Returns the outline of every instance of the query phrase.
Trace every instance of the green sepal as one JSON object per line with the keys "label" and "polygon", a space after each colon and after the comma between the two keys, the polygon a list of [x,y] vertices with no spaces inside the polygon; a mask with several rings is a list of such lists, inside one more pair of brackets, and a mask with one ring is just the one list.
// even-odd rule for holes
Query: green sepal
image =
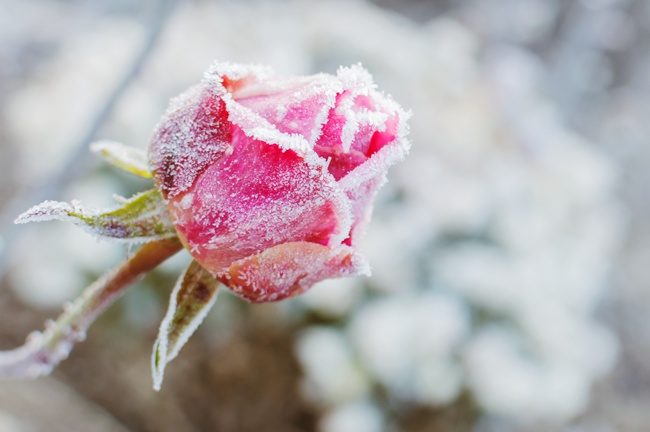
{"label": "green sepal", "polygon": [[161,389],[166,364],[175,358],[182,347],[200,324],[216,301],[219,283],[208,271],[195,261],[192,261],[180,278],[171,294],[169,306],[165,317],[161,323],[158,336],[154,346],[152,358],[152,371],[155,391]]}

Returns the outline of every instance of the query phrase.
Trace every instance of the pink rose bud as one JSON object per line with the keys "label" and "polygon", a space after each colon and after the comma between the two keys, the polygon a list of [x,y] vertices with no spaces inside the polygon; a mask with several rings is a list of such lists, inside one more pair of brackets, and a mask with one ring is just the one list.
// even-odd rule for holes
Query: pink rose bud
{"label": "pink rose bud", "polygon": [[301,293],[322,279],[368,273],[368,266],[356,248],[369,219],[374,195],[385,180],[388,167],[403,158],[409,147],[407,139],[407,113],[390,98],[377,91],[368,72],[359,66],[339,69],[337,75],[320,74],[302,77],[278,77],[268,68],[217,62],[206,74],[202,85],[192,88],[174,100],[155,133],[149,151],[150,163],[156,182],[168,204],[169,212],[181,241],[196,261],[241,297],[254,302],[276,301]]}

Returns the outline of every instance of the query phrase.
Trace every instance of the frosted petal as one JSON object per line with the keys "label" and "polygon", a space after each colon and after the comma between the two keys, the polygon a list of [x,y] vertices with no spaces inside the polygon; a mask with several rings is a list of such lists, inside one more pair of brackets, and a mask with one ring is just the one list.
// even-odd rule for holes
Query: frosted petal
{"label": "frosted petal", "polygon": [[[329,112],[328,119],[323,132],[324,136],[320,142],[321,146],[340,148],[344,153],[348,153],[351,149],[352,144],[361,127],[368,124],[371,117],[374,128],[380,127],[386,117],[384,113],[371,111],[375,108],[373,103],[359,103],[359,98],[368,95],[375,90],[375,86],[369,73],[358,64],[351,67],[341,67],[337,72],[337,79],[341,85],[341,89],[337,97],[335,107]],[[356,149],[361,151],[363,154],[363,149]]]}
{"label": "frosted petal", "polygon": [[276,301],[288,298],[306,291],[315,283],[325,279],[365,274],[369,275],[369,269],[364,259],[350,247],[343,246],[333,249],[317,244],[305,242],[294,242],[278,245],[259,254],[235,262],[227,271],[219,275],[219,279],[238,295],[249,301],[258,303]]}
{"label": "frosted petal", "polygon": [[171,198],[187,190],[204,170],[229,150],[231,138],[231,126],[225,104],[215,90],[205,90],[200,86],[195,86],[171,101],[169,108],[154,134],[149,151],[151,167],[155,174],[157,183],[166,198]]}
{"label": "frosted petal", "polygon": [[[230,95],[225,95],[224,99],[229,115],[229,120],[240,128],[248,137],[270,144],[274,144],[285,150],[292,150],[304,158],[309,156],[311,147],[309,143],[301,134],[295,133],[289,134],[279,131],[272,123],[235,101]],[[317,159],[310,159],[310,162],[317,163]]]}
{"label": "frosted petal", "polygon": [[273,74],[271,68],[262,65],[250,64],[244,64],[216,61],[208,70],[204,75],[203,84],[205,88],[215,89],[217,93],[224,94],[228,92],[232,94],[236,97],[247,97],[250,93],[250,89],[252,84],[261,80],[265,80]]}
{"label": "frosted petal", "polygon": [[352,189],[348,189],[346,193],[351,203],[352,226],[349,237],[345,240],[344,244],[356,246],[364,233],[369,222],[372,211],[372,204],[378,191],[386,181],[386,175],[382,174],[361,183],[356,187]]}
{"label": "frosted petal", "polygon": [[100,210],[84,208],[79,203],[74,201],[70,204],[64,202],[46,201],[33,207],[21,215],[15,220],[17,224],[55,220],[68,221],[80,226],[92,234],[105,238],[131,242],[146,242],[175,236],[176,232],[165,203],[160,192],[156,188],[136,195],[117,208],[110,210]]}
{"label": "frosted petal", "polygon": [[[329,160],[329,170],[337,181],[354,173],[364,175],[354,185],[359,185],[384,172],[393,163],[400,159],[408,150],[406,123],[408,116],[393,100],[377,91],[368,72],[358,65],[347,68],[340,68],[337,75],[343,87],[343,91],[336,97],[335,107],[330,110],[326,123],[322,126],[322,133],[313,148],[320,157]],[[385,147],[393,148],[388,153],[397,157],[381,158],[386,163],[380,164],[374,162],[376,170],[357,172],[359,167]]]}
{"label": "frosted petal", "polygon": [[411,116],[410,112],[406,112],[397,104],[391,100],[385,100],[384,103],[393,114],[392,121],[387,122],[387,129],[382,132],[376,132],[372,139],[377,142],[370,144],[370,149],[374,150],[367,160],[346,175],[339,181],[340,187],[344,190],[349,191],[359,187],[364,183],[376,177],[385,175],[389,167],[403,159],[409,151],[410,146],[410,142],[407,137],[408,133],[407,119]]}
{"label": "frosted petal", "polygon": [[342,89],[340,82],[333,76],[322,74],[306,77],[268,80],[261,84],[257,84],[255,90],[257,95],[244,98],[240,97],[236,99],[238,103],[254,112],[272,124],[279,132],[287,134],[299,134],[313,146],[316,140],[320,135],[322,126],[326,119],[330,108],[334,106],[336,96]]}
{"label": "frosted petal", "polygon": [[175,358],[180,350],[203,320],[216,301],[219,283],[212,275],[195,261],[192,261],[177,283],[171,295],[168,310],[165,317],[161,323],[158,336],[154,346],[152,358],[152,370],[155,390],[160,390],[166,365]]}
{"label": "frosted petal", "polygon": [[143,150],[112,141],[101,141],[91,144],[90,148],[93,152],[98,153],[110,163],[119,168],[136,175],[146,178],[151,178],[152,176],[148,166],[146,153]]}
{"label": "frosted petal", "polygon": [[233,153],[226,155],[208,169],[197,181],[191,192],[175,198],[170,202],[170,211],[176,220],[177,229],[193,256],[206,267],[215,271],[229,267],[232,262],[284,242],[307,241],[329,246],[336,246],[348,236],[351,223],[349,202],[324,167],[318,168],[311,167],[293,151],[283,151],[276,146],[249,139],[242,131],[233,134]]}
{"label": "frosted petal", "polygon": [[310,151],[321,132],[321,128],[327,117],[329,109],[333,106],[336,94],[342,90],[340,81],[335,77],[325,74],[321,74],[305,77],[275,77],[271,69],[255,65],[239,65],[228,63],[216,62],[205,75],[203,85],[223,98],[226,104],[230,121],[240,127],[249,137],[277,145],[286,150],[293,150],[315,164],[322,163]]}

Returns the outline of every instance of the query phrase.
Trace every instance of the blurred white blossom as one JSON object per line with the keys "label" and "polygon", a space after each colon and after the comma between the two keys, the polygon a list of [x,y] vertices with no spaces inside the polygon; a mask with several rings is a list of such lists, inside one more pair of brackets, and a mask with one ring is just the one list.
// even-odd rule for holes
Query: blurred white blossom
{"label": "blurred white blossom", "polygon": [[363,401],[346,404],[333,410],[322,419],[320,430],[323,432],[380,432],[386,429],[383,428],[384,420],[381,411],[375,406],[368,402]]}

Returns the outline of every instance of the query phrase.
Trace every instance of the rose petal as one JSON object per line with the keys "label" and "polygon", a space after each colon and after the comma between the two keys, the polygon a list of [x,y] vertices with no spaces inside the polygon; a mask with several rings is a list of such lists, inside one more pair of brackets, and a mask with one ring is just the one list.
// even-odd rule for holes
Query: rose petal
{"label": "rose petal", "polygon": [[402,160],[408,152],[410,147],[410,142],[407,138],[408,132],[407,120],[411,117],[411,112],[406,112],[398,105],[393,101],[389,99],[384,99],[383,103],[392,114],[388,122],[384,131],[376,132],[372,139],[376,142],[370,144],[369,148],[371,152],[370,157],[364,162],[339,180],[339,184],[342,189],[346,191],[351,191],[361,186],[362,184],[385,174],[390,166]]}
{"label": "rose petal", "polygon": [[343,243],[352,246],[357,245],[361,237],[365,233],[372,211],[372,203],[378,191],[386,181],[386,175],[384,174],[372,178],[360,184],[356,188],[347,190],[346,193],[351,202],[352,226],[349,237]]}
{"label": "rose petal", "polygon": [[219,97],[217,89],[203,89],[197,85],[171,101],[169,108],[154,134],[150,149],[150,165],[155,174],[156,182],[167,199],[172,198],[189,189],[199,175],[225,153],[230,146],[232,127],[229,121],[224,100]]}
{"label": "rose petal", "polygon": [[341,91],[341,84],[335,77],[322,74],[309,77],[299,78],[268,80],[256,86],[255,91],[258,95],[250,97],[236,99],[238,103],[264,118],[282,133],[291,134],[299,134],[313,145],[320,134],[322,125],[326,119],[328,112],[334,105],[336,94]]}
{"label": "rose petal", "polygon": [[236,128],[233,137],[233,152],[224,156],[206,170],[197,180],[191,192],[176,197],[171,200],[170,212],[175,219],[177,230],[195,259],[209,269],[219,269],[228,268],[232,262],[284,242],[307,241],[328,246],[336,246],[347,237],[351,226],[349,201],[333,180],[324,167],[315,168],[307,163],[293,151],[284,151],[277,146],[252,139]]}
{"label": "rose petal", "polygon": [[219,95],[223,95],[229,93],[236,97],[246,97],[255,93],[250,91],[255,89],[256,82],[263,82],[271,78],[272,74],[272,69],[266,66],[251,64],[242,64],[216,61],[205,74],[203,82],[204,87],[212,89]]}
{"label": "rose petal", "polygon": [[360,65],[349,68],[340,68],[337,77],[342,83],[344,91],[337,95],[335,105],[329,112],[327,121],[323,126],[321,135],[313,148],[321,157],[329,160],[329,170],[337,181],[352,172],[374,154],[397,139],[400,119],[404,113],[393,101],[376,91],[370,75]]}
{"label": "rose petal", "polygon": [[259,254],[235,262],[219,279],[238,295],[249,301],[258,303],[276,301],[288,298],[307,290],[315,283],[325,279],[363,274],[370,274],[366,261],[351,248],[344,246],[333,249],[317,244],[305,242],[294,242],[282,244],[266,250]]}

